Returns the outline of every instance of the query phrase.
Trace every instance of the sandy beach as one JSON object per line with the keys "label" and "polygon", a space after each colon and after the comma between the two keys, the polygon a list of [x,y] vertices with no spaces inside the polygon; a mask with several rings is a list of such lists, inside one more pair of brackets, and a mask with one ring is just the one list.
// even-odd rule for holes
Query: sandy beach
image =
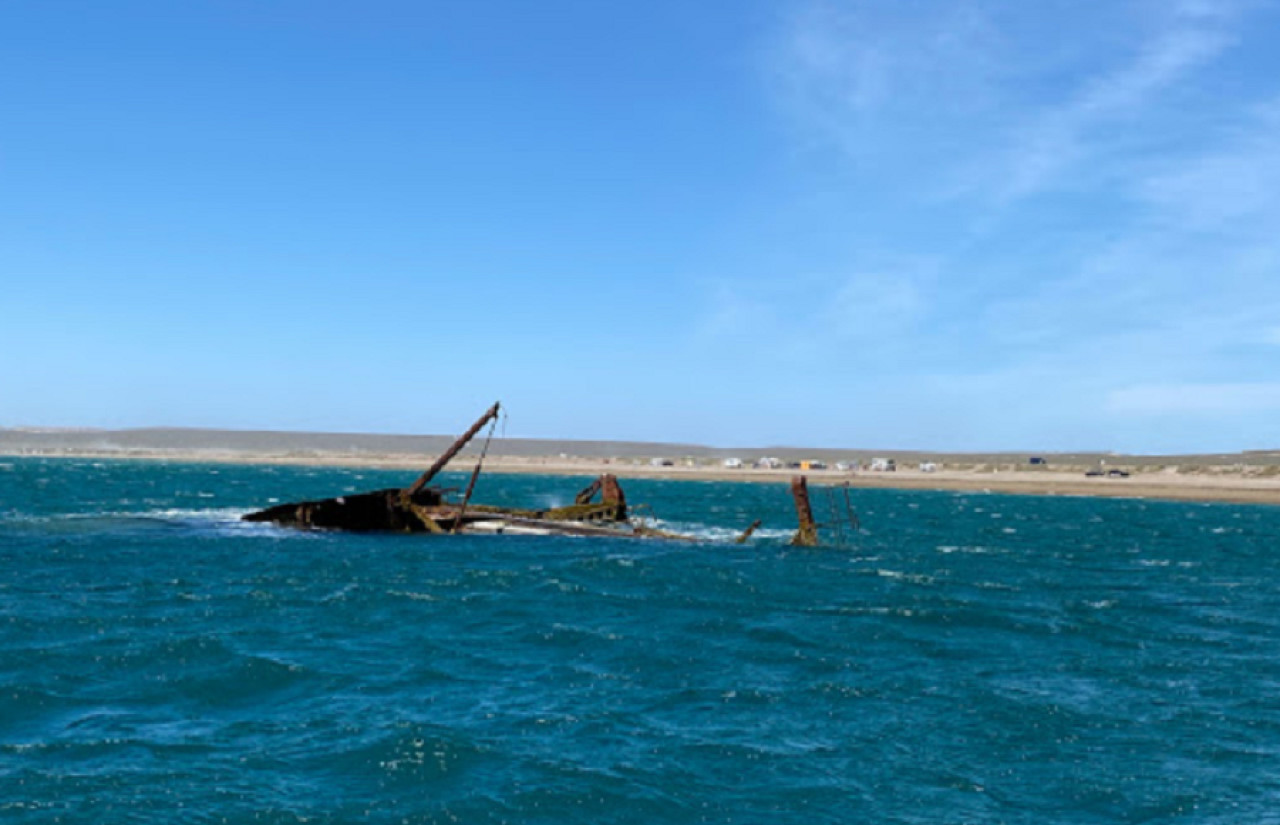
{"label": "sandy beach", "polygon": [[[1186,474],[1167,471],[1144,472],[1124,477],[1086,477],[1083,470],[1044,471],[943,469],[930,472],[909,469],[890,472],[814,470],[804,472],[812,484],[847,484],[853,488],[869,488],[988,492],[1015,494],[1114,497],[1271,504],[1280,504],[1280,477],[1259,477],[1229,468],[1215,468],[1209,471]],[[732,469],[703,466],[681,467],[651,467],[586,460],[541,459],[525,460],[501,459],[486,463],[487,472],[537,473],[587,475],[613,471],[621,478],[655,478],[695,481],[730,481],[783,484],[802,471],[792,469],[771,470],[754,468]]]}
{"label": "sandy beach", "polygon": [[[681,445],[507,439],[495,442],[485,463],[485,472],[591,476],[610,471],[622,478],[655,478],[692,481],[726,481],[782,484],[801,472],[814,484],[847,484],[854,488],[911,489],[1041,495],[1114,497],[1268,504],[1280,504],[1280,453],[1183,456],[1124,456],[1108,454],[1055,455],[1036,466],[1023,454],[949,454],[769,448],[787,464],[804,455],[825,455],[835,461],[853,458],[865,469],[872,454],[896,455],[897,471],[778,468],[725,467],[728,454],[763,455],[764,450],[734,450]],[[452,441],[450,436],[390,436],[178,430],[77,431],[0,429],[0,455],[161,461],[363,467],[420,471]],[[454,461],[453,470],[472,467],[475,444]],[[1085,476],[1101,467],[1128,473],[1127,477]],[[925,461],[936,466],[931,472],[918,468]]]}

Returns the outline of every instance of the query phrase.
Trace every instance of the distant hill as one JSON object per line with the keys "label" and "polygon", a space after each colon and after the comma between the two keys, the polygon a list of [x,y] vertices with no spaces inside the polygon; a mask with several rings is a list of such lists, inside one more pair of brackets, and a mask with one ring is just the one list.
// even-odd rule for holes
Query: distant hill
{"label": "distant hill", "polygon": [[[0,428],[0,454],[118,454],[169,452],[178,453],[241,454],[257,456],[303,456],[402,457],[438,455],[453,441],[455,435],[400,435],[165,428],[102,430],[37,428]],[[1031,455],[1043,457],[1049,465],[1092,465],[1103,461],[1114,464],[1143,465],[1174,464],[1280,466],[1280,451],[1260,450],[1236,454],[1137,456],[1099,452],[1064,453],[1015,451],[988,453],[949,453],[940,451],[781,446],[721,448],[681,443],[495,438],[490,449],[492,455],[516,457],[551,457],[563,455],[585,458],[647,458],[660,457],[714,460],[735,457],[748,461],[767,455],[788,461],[815,458],[832,462],[882,456],[904,462],[939,460],[956,463],[1025,463]],[[468,450],[475,452],[481,443],[479,437]]]}

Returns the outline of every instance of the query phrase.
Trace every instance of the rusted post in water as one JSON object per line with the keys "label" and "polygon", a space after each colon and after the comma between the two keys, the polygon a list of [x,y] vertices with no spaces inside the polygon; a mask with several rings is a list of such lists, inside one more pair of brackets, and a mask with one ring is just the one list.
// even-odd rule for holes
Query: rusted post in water
{"label": "rusted post in water", "polygon": [[750,524],[746,529],[735,541],[736,544],[745,544],[754,532],[761,526],[762,522],[759,518]]}
{"label": "rusted post in water", "polygon": [[474,437],[483,427],[487,423],[499,413],[500,403],[496,403],[474,423],[470,429],[456,440],[417,481],[405,491],[409,496],[413,496],[422,490]]}
{"label": "rusted post in water", "polygon": [[627,519],[627,511],[625,495],[615,475],[611,474],[605,474],[600,477],[602,503],[616,506],[616,519],[621,521]]}
{"label": "rusted post in water", "polygon": [[790,544],[796,546],[816,546],[818,542],[818,535],[817,526],[813,516],[807,485],[807,480],[805,476],[796,476],[791,479],[791,492],[795,502],[798,520],[798,529]]}

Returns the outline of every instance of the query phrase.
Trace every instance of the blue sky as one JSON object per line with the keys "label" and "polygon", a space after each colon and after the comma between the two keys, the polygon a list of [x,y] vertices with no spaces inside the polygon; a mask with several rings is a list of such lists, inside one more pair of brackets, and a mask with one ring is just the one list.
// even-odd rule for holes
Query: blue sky
{"label": "blue sky", "polygon": [[1186,451],[1280,448],[1280,12],[1276,3],[1197,0],[1099,3],[896,0],[797,0],[618,4],[579,0],[93,2],[14,0],[0,13],[0,426],[192,426],[392,432],[454,432],[497,397],[509,406],[508,435],[891,448]]}

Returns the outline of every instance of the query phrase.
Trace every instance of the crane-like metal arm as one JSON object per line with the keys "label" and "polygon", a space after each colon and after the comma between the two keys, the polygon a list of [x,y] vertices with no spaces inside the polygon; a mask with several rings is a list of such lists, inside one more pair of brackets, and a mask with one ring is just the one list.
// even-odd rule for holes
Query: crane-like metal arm
{"label": "crane-like metal arm", "polygon": [[422,490],[475,436],[489,421],[497,416],[501,405],[496,402],[472,426],[469,430],[457,439],[436,461],[432,466],[409,487],[405,491],[409,496],[413,496]]}

